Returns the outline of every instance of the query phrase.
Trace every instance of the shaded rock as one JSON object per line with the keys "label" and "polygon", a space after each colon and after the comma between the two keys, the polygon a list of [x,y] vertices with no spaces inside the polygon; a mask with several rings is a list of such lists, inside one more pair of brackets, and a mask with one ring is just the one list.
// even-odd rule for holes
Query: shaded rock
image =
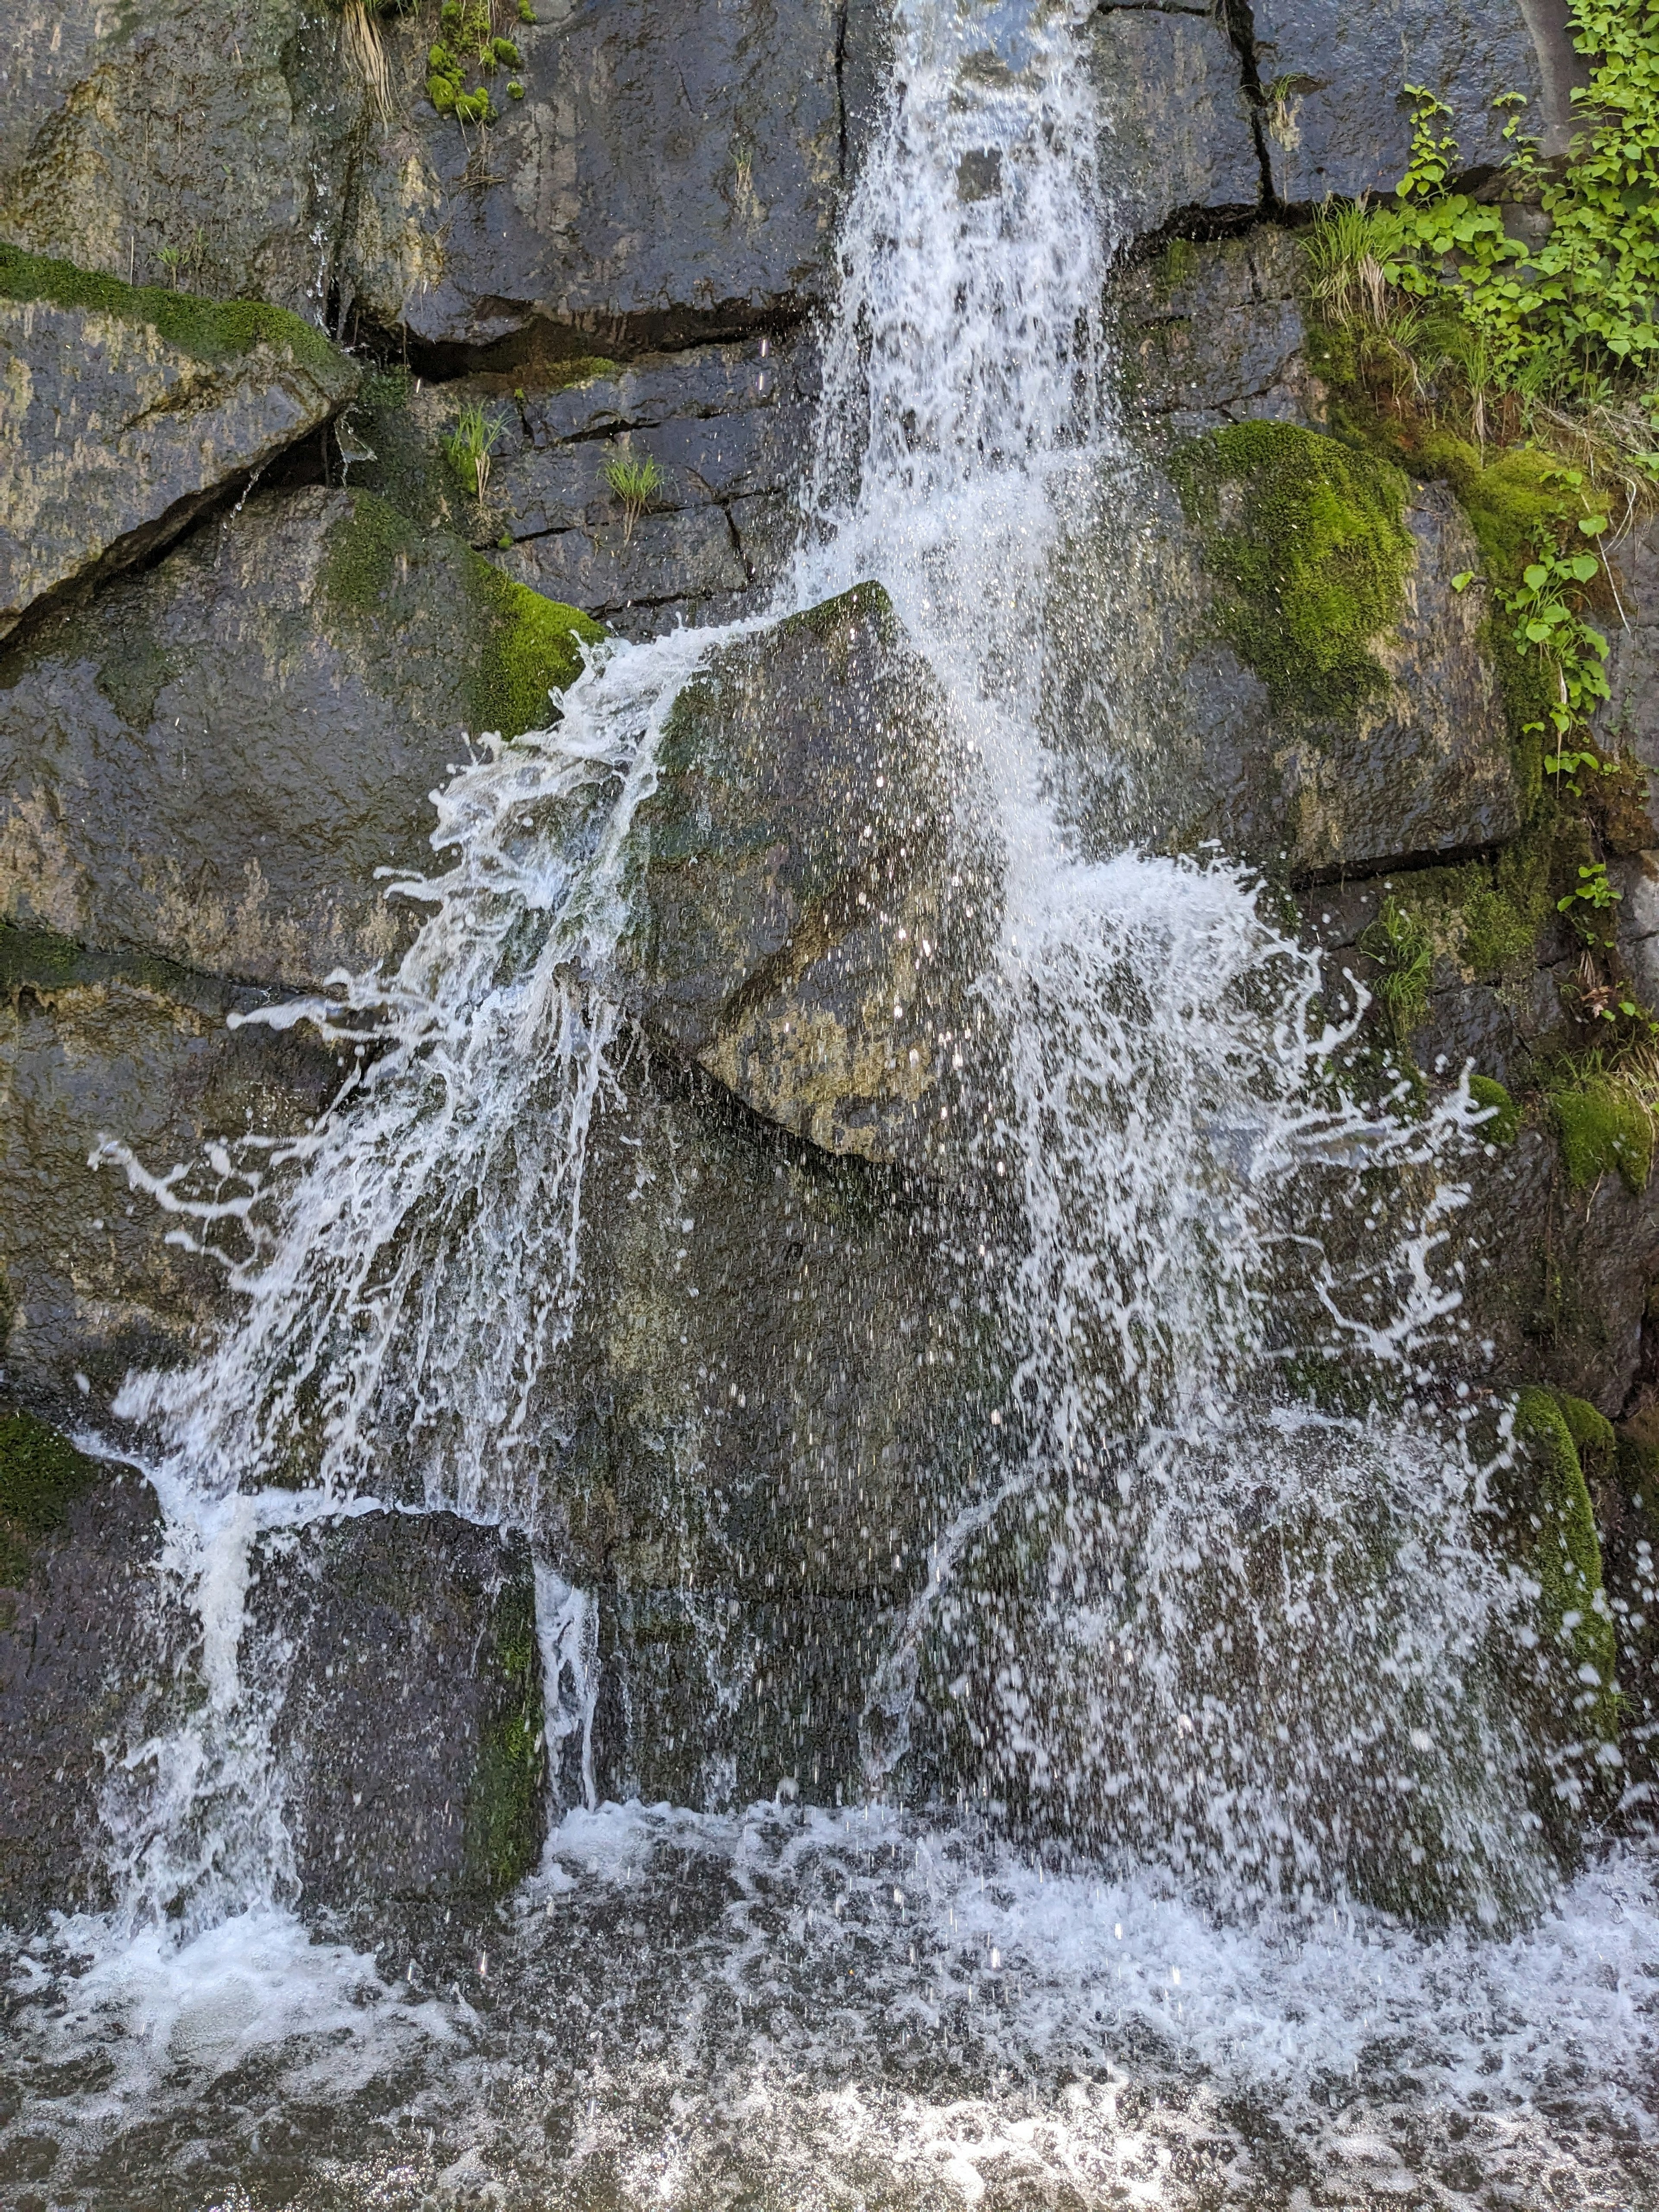
{"label": "shaded rock", "polygon": [[[430,22],[390,23],[385,32],[399,125],[362,167],[344,236],[343,267],[363,317],[438,345],[486,348],[544,320],[640,343],[734,333],[816,303],[823,292],[826,252],[848,157],[840,85],[851,46],[880,36],[873,9],[842,12],[828,0],[753,0],[721,10],[575,0],[532,24],[513,24],[523,98],[506,97],[506,70],[488,74],[497,117],[478,138],[437,112],[426,94]],[[854,63],[860,85],[872,71]]]}
{"label": "shaded rock", "polygon": [[[71,1455],[81,1473],[57,1528],[30,1546],[14,1588],[0,1595],[0,1920],[28,1929],[54,1910],[99,1909],[112,1902],[99,1812],[107,1767],[148,1686],[171,1679],[173,1621],[151,1601],[151,1578],[160,1552],[160,1517],[153,1495],[136,1473]],[[64,1451],[51,1431],[12,1413],[0,1419],[0,1498],[20,1423]]]}
{"label": "shaded rock", "polygon": [[225,307],[161,289],[134,290],[116,280],[0,246],[0,637],[40,596],[102,564],[125,566],[176,534],[206,502],[329,418],[356,387],[357,370],[310,325],[282,310],[248,301]]}
{"label": "shaded rock", "polygon": [[1659,522],[1647,518],[1610,551],[1618,574],[1625,620],[1605,624],[1610,649],[1607,667],[1610,696],[1597,714],[1595,726],[1601,747],[1607,751],[1628,750],[1653,782],[1659,782]]}
{"label": "shaded rock", "polygon": [[578,641],[598,628],[514,584],[452,537],[424,537],[369,495],[310,489],[255,495],[228,521],[191,538],[146,574],[120,580],[89,608],[53,619],[0,668],[0,903],[7,917],[100,946],[135,945],[220,975],[300,984],[390,957],[414,927],[379,895],[374,871],[429,867],[430,793],[464,752],[467,731],[518,732],[550,717],[549,691],[580,672]]}
{"label": "shaded rock", "polygon": [[618,955],[628,990],[651,1027],[763,1115],[828,1150],[920,1164],[944,1149],[964,1033],[978,1027],[965,999],[986,939],[984,865],[951,853],[951,781],[942,702],[930,672],[907,645],[880,587],[866,586],[715,653],[676,701],[658,746],[654,785],[633,817],[640,926]]}
{"label": "shaded rock", "polygon": [[[1276,198],[1288,205],[1315,205],[1328,195],[1347,198],[1391,191],[1407,169],[1411,137],[1407,82],[1425,86],[1449,106],[1463,171],[1501,167],[1508,150],[1500,133],[1510,111],[1494,111],[1492,102],[1502,93],[1520,93],[1528,101],[1526,128],[1557,129],[1571,112],[1564,95],[1573,77],[1565,9],[1552,0],[1390,0],[1361,9],[1335,9],[1326,0],[1255,0],[1250,10],[1255,68],[1261,91],[1263,140]],[[1548,59],[1548,77],[1540,64],[1540,45]]]}
{"label": "shaded rock", "polygon": [[64,939],[0,927],[0,1253],[8,1331],[4,1374],[15,1388],[37,1400],[76,1401],[77,1375],[87,1378],[94,1407],[107,1405],[131,1365],[172,1364],[199,1347],[202,1326],[226,1308],[219,1265],[167,1241],[178,1218],[128,1188],[119,1169],[88,1164],[106,1137],[128,1145],[152,1173],[198,1159],[209,1139],[294,1131],[320,1109],[340,1078],[331,1055],[259,1024],[228,1030],[226,1014],[251,1008],[261,994],[229,990],[156,959],[90,955]]}
{"label": "shaded rock", "polygon": [[375,1513],[312,1528],[274,1544],[261,1561],[252,1606],[255,1636],[276,1634],[304,1659],[293,1668],[274,1734],[303,1903],[313,1907],[411,1896],[503,1893],[536,1864],[546,1830],[544,1721],[532,1565],[524,1537],[468,1523],[450,1514]]}
{"label": "shaded rock", "polygon": [[343,49],[341,13],[290,0],[146,0],[114,10],[89,0],[21,0],[11,10],[0,93],[0,233],[26,246],[141,283],[179,282],[216,298],[256,296],[319,317],[328,294],[352,146],[368,106],[363,77]]}
{"label": "shaded rock", "polygon": [[1298,295],[1300,247],[1291,232],[1261,225],[1242,237],[1203,244],[1176,239],[1152,260],[1130,264],[1115,280],[1110,292],[1121,327],[1121,373],[1127,399],[1168,429],[1185,434],[1237,420],[1262,419],[1319,423],[1323,420],[1324,392],[1305,359],[1306,331]]}
{"label": "shaded rock", "polygon": [[1101,103],[1100,177],[1109,230],[1120,241],[1162,229],[1177,215],[1237,216],[1255,209],[1262,197],[1262,175],[1238,59],[1221,15],[1201,7],[1170,9],[1106,4],[1090,18],[1093,67]]}

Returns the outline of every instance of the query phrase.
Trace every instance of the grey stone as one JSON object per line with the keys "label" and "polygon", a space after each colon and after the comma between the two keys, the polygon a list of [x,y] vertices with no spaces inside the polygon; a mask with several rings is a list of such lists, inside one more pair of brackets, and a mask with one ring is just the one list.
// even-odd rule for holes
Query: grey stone
{"label": "grey stone", "polygon": [[293,0],[142,0],[113,10],[92,0],[20,0],[9,11],[0,94],[0,234],[33,249],[143,284],[178,281],[215,297],[262,297],[319,318],[328,295],[352,146],[368,106],[362,75],[344,50],[342,15]]}
{"label": "grey stone", "polygon": [[[830,0],[747,0],[727,9],[562,0],[533,24],[511,26],[523,62],[492,79],[499,118],[479,134],[438,114],[424,94],[429,21],[391,22],[384,28],[398,121],[362,166],[345,234],[343,264],[364,316],[435,344],[486,348],[541,320],[607,335],[627,331],[631,343],[729,335],[823,297],[826,253],[848,158],[838,72],[847,65],[846,40],[879,37],[874,10],[861,8],[845,19]],[[508,74],[524,83],[522,100],[505,95]]]}
{"label": "grey stone", "polygon": [[715,654],[676,700],[658,747],[655,785],[634,817],[641,924],[619,952],[625,987],[650,1025],[761,1114],[828,1150],[919,1163],[949,1152],[952,1069],[976,1024],[965,1000],[987,936],[981,870],[952,852],[944,704],[931,673],[903,639],[884,592],[867,585]]}
{"label": "grey stone", "polygon": [[[429,793],[466,755],[465,732],[503,726],[514,694],[489,672],[519,616],[499,600],[500,581],[459,539],[420,534],[368,495],[311,489],[255,495],[234,518],[197,534],[147,574],[120,579],[90,607],[50,622],[0,666],[0,914],[93,945],[137,945],[207,971],[260,981],[312,985],[342,964],[362,969],[397,951],[414,925],[378,892],[377,868],[431,870]],[[567,682],[578,664],[574,649],[544,665],[549,681]]]}
{"label": "grey stone", "polygon": [[1152,259],[1130,264],[1115,279],[1109,294],[1121,333],[1119,362],[1127,400],[1170,430],[1184,435],[1232,421],[1266,419],[1322,423],[1326,396],[1305,358],[1306,331],[1298,295],[1300,248],[1293,233],[1263,224],[1238,238],[1201,244],[1178,239]]}
{"label": "grey stone", "polygon": [[[74,295],[75,272],[58,264],[25,264],[0,257],[0,379],[7,388],[6,435],[0,446],[0,638],[40,597],[101,565],[126,565],[176,533],[211,499],[329,419],[356,386],[356,368],[308,326],[280,311],[225,310],[106,282],[96,307],[57,303]],[[18,289],[46,296],[4,297]]]}
{"label": "grey stone", "polygon": [[1597,714],[1594,728],[1607,750],[1628,750],[1652,782],[1659,779],[1659,525],[1647,518],[1610,550],[1618,580],[1623,617],[1604,625],[1610,648],[1607,668],[1610,696]]}
{"label": "grey stone", "polygon": [[133,1469],[111,1468],[70,1504],[64,1526],[35,1545],[23,1585],[0,1599],[0,1920],[25,1930],[42,1923],[51,1911],[103,1910],[113,1902],[100,1809],[110,1761],[155,1686],[170,1681],[181,1623],[173,1607],[153,1603],[152,1579],[161,1549],[160,1516],[153,1494]]}
{"label": "grey stone", "polygon": [[[1571,67],[1563,58],[1565,9],[1548,0],[1528,8],[1513,0],[1388,0],[1358,9],[1337,0],[1253,0],[1254,63],[1263,94],[1262,136],[1277,198],[1286,205],[1315,205],[1329,195],[1348,198],[1392,191],[1407,167],[1411,133],[1406,83],[1422,84],[1450,106],[1463,171],[1499,167],[1508,151],[1500,134],[1509,111],[1493,111],[1492,101],[1503,93],[1521,93],[1529,103],[1523,128],[1549,131],[1562,121],[1561,99]],[[1550,59],[1547,101],[1540,42]]]}
{"label": "grey stone", "polygon": [[450,1513],[377,1512],[313,1527],[269,1548],[257,1563],[250,1640],[270,1636],[305,1654],[291,1669],[273,1735],[303,1905],[315,1908],[402,1898],[503,1893],[536,1864],[546,1829],[544,1721],[531,1559],[524,1536],[469,1523]]}
{"label": "grey stone", "polygon": [[1261,198],[1263,179],[1238,59],[1221,15],[1206,10],[1108,6],[1097,9],[1090,21],[1093,70],[1099,93],[1102,123],[1099,168],[1109,232],[1119,242],[1164,229],[1178,215],[1236,216],[1255,209]]}

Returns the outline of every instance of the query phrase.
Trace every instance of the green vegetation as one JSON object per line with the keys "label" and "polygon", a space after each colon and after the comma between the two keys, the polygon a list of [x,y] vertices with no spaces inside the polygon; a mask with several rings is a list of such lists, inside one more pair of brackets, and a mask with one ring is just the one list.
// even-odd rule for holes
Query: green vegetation
{"label": "green vegetation", "polygon": [[1489,1113],[1490,1117],[1480,1126],[1481,1136],[1490,1144],[1511,1145],[1519,1134],[1522,1110],[1507,1089],[1495,1079],[1474,1074],[1468,1079],[1468,1095],[1475,1106]]}
{"label": "green vegetation", "polygon": [[1584,1437],[1587,1449],[1610,1467],[1615,1446],[1611,1426],[1587,1403],[1534,1388],[1520,1392],[1515,1417],[1515,1437],[1529,1447],[1528,1471],[1534,1478],[1509,1517],[1520,1565],[1540,1586],[1540,1607],[1546,1639],[1564,1650],[1581,1686],[1574,1702],[1604,1741],[1617,1738],[1619,1716],[1614,1626],[1602,1592],[1602,1565],[1594,1512],[1575,1431]]}
{"label": "green vegetation", "polygon": [[501,1678],[495,1710],[481,1731],[478,1760],[465,1807],[464,1858],[468,1885],[493,1895],[507,1890],[532,1869],[542,1841],[546,1754],[532,1593],[517,1583],[501,1593],[497,1611],[495,1654]]}
{"label": "green vegetation", "polygon": [[468,401],[460,406],[453,431],[441,437],[441,443],[450,468],[463,487],[482,502],[485,494],[493,450],[499,442],[506,425],[501,416],[491,414],[477,401]]}
{"label": "green vegetation", "polygon": [[1634,1194],[1644,1189],[1650,1176],[1654,1147],[1654,1119],[1636,1082],[1616,1065],[1605,1067],[1596,1054],[1562,1067],[1547,1088],[1570,1186],[1576,1190],[1589,1188],[1609,1174],[1617,1172]]}
{"label": "green vegetation", "polygon": [[[319,581],[323,597],[335,615],[348,621],[374,621],[387,612],[415,621],[435,605],[442,611],[452,651],[459,658],[471,728],[511,738],[546,726],[553,714],[548,693],[568,688],[583,669],[582,645],[603,640],[604,628],[579,610],[555,602],[501,574],[492,563],[447,533],[423,534],[397,510],[370,493],[353,491],[349,509],[332,532]],[[435,569],[441,582],[435,591],[430,572]]]}
{"label": "green vegetation", "polygon": [[1405,908],[1394,896],[1386,898],[1377,916],[1359,939],[1359,949],[1378,963],[1377,993],[1395,1043],[1402,1051],[1408,1050],[1410,1036],[1426,1016],[1434,952],[1432,939],[1420,916]]}
{"label": "green vegetation", "polygon": [[102,1473],[98,1462],[78,1452],[53,1429],[24,1412],[0,1413],[0,1587],[16,1588],[27,1576],[33,1545],[65,1523],[70,1504]]}
{"label": "green vegetation", "polygon": [[1175,480],[1188,518],[1203,532],[1206,566],[1226,588],[1222,630],[1240,657],[1266,681],[1276,708],[1293,707],[1315,718],[1346,717],[1387,687],[1387,675],[1370,649],[1400,618],[1413,544],[1402,519],[1409,486],[1401,471],[1379,457],[1298,427],[1280,422],[1253,422],[1229,426],[1185,444],[1174,459]]}
{"label": "green vegetation", "polygon": [[[489,0],[444,0],[440,13],[440,36],[428,52],[427,94],[438,112],[464,122],[486,123],[495,118],[489,87],[483,81],[468,87],[468,76],[489,78],[502,67],[519,69],[523,57],[514,40],[494,34]],[[511,97],[522,98],[524,87],[515,82],[507,88]],[[520,8],[521,19],[533,22],[535,17]]]}
{"label": "green vegetation", "polygon": [[349,374],[349,364],[319,330],[288,311],[258,301],[217,302],[164,287],[132,287],[116,278],[0,243],[0,298],[94,312],[149,325],[168,345],[210,364],[242,356],[261,345],[288,351],[298,363],[335,375]]}
{"label": "green vegetation", "polygon": [[647,507],[666,482],[665,474],[653,458],[636,459],[626,453],[611,454],[604,464],[605,482],[623,506],[625,544]]}

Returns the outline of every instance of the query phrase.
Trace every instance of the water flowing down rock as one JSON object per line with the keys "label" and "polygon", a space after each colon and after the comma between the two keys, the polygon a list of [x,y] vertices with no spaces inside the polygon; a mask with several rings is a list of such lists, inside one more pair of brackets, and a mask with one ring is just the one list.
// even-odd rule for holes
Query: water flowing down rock
{"label": "water flowing down rock", "polygon": [[296,440],[326,422],[356,388],[357,372],[313,326],[283,311],[249,302],[226,306],[155,289],[143,290],[58,263],[0,247],[0,356],[4,362],[3,465],[0,471],[0,636],[38,599],[102,565],[127,566],[180,532],[210,501],[248,478]]}

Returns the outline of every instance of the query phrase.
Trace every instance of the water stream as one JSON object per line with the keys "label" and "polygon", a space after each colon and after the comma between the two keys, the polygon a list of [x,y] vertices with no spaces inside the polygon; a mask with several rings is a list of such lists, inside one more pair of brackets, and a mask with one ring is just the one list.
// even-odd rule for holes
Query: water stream
{"label": "water stream", "polygon": [[[1097,98],[1077,25],[1063,9],[908,0],[889,118],[846,216],[804,540],[777,613],[878,579],[945,690],[960,765],[956,834],[994,851],[1002,910],[978,999],[1000,1048],[974,1165],[1012,1197],[975,1219],[1001,1286],[999,1433],[951,1508],[867,1677],[860,1805],[599,1804],[589,1752],[602,1595],[575,1589],[544,1546],[546,1407],[585,1296],[585,1177],[597,1129],[627,1118],[629,1027],[605,982],[627,915],[629,833],[673,697],[727,630],[602,651],[551,732],[488,752],[442,793],[428,917],[401,969],[262,1018],[321,1028],[350,1072],[337,1105],[303,1136],[173,1170],[109,1142],[106,1158],[231,1271],[243,1316],[198,1369],[131,1378],[122,1401],[167,1518],[169,1575],[199,1620],[204,1697],[127,1747],[106,1807],[123,1904],[15,1950],[9,1990],[33,2134],[56,2145],[40,2204],[1195,2207],[1635,2205],[1659,2201],[1649,2089],[1659,2039],[1659,1915],[1641,1850],[1622,1845],[1563,1890],[1535,1813],[1521,1599],[1479,1536],[1503,1429],[1436,1382],[1456,1292],[1441,1262],[1477,1117],[1461,1092],[1426,1115],[1353,1105],[1328,1079],[1345,1033],[1318,966],[1229,865],[1158,858],[1069,819],[1051,743],[1056,661],[1099,610],[1054,595],[1056,548],[1134,530],[1135,464],[1114,422],[1099,305],[1112,229],[1096,182]],[[293,1654],[252,1633],[246,1600],[256,1541],[342,1513],[439,1508],[531,1532],[550,1727],[574,1785],[540,1874],[493,1916],[411,1905],[301,1922],[272,1724]],[[1362,1380],[1370,1411],[1332,1412],[1306,1382],[1321,1361]],[[1569,1802],[1595,1785],[1590,1754],[1562,1754],[1554,1781]]]}

